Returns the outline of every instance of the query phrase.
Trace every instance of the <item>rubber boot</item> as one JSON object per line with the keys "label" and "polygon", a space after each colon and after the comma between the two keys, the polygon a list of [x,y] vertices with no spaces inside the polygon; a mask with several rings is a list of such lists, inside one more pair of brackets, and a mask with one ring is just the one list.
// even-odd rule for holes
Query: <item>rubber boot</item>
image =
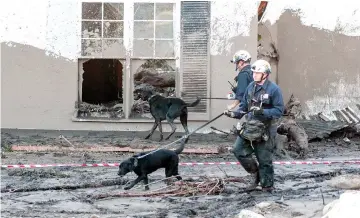
{"label": "rubber boot", "polygon": [[259,184],[260,180],[259,172],[255,172],[257,173],[251,173],[251,176],[249,184],[246,188],[247,191],[250,191],[256,189],[256,188]]}

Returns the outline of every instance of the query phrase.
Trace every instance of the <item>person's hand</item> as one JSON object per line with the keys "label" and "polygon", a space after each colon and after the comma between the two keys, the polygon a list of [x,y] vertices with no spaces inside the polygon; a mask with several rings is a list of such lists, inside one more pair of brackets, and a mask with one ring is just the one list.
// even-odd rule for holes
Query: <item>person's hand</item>
{"label": "person's hand", "polygon": [[232,118],[236,116],[235,115],[234,112],[233,112],[229,110],[226,110],[223,112],[224,114],[225,115]]}
{"label": "person's hand", "polygon": [[258,115],[263,115],[263,109],[258,107],[253,107],[252,109],[253,115],[257,116]]}
{"label": "person's hand", "polygon": [[227,105],[227,110],[229,110],[229,111],[233,109],[234,107],[232,104],[231,105]]}

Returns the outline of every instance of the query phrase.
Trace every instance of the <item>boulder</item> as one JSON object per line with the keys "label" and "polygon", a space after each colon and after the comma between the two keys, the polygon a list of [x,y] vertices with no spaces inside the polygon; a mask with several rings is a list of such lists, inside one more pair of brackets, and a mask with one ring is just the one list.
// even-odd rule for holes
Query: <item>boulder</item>
{"label": "boulder", "polygon": [[237,218],[266,218],[263,215],[256,213],[250,210],[243,209],[236,217]]}
{"label": "boulder", "polygon": [[323,209],[323,214],[322,218],[358,218],[360,213],[360,191],[347,191],[339,196],[341,197],[340,198],[326,205]]}

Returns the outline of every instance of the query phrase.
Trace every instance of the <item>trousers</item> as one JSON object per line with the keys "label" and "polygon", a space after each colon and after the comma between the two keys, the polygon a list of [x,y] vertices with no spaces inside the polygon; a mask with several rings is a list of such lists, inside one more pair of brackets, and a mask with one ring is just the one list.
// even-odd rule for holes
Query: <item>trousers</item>
{"label": "trousers", "polygon": [[[273,160],[273,153],[275,149],[275,137],[272,133],[267,141],[253,142],[252,144],[247,140],[239,136],[237,138],[234,145],[233,152],[235,156],[240,163],[247,172],[253,174],[258,173],[260,177],[260,183],[262,187],[272,187],[274,183],[274,171],[272,162]],[[252,157],[253,152],[255,154],[257,161]]]}

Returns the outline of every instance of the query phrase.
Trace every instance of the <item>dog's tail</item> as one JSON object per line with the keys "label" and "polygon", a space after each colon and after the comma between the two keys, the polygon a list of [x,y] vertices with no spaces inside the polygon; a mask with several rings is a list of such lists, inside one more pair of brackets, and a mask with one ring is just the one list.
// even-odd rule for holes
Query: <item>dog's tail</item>
{"label": "dog's tail", "polygon": [[187,107],[194,107],[198,105],[200,103],[201,99],[202,98],[197,97],[196,101],[193,102],[189,104],[186,104]]}
{"label": "dog's tail", "polygon": [[184,149],[185,145],[187,141],[186,139],[182,139],[180,142],[180,146],[174,151],[176,154],[180,154]]}

